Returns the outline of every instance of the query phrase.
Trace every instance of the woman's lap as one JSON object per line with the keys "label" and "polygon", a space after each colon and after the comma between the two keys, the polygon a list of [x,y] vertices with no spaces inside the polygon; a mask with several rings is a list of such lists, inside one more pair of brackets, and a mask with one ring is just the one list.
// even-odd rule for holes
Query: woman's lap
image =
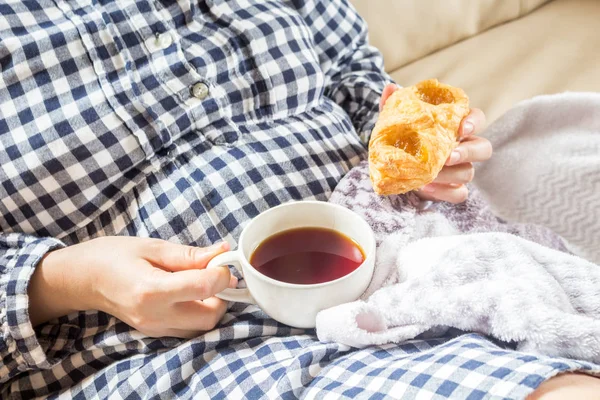
{"label": "woman's lap", "polygon": [[[31,386],[31,391],[21,391],[22,396],[62,393],[68,399],[94,390],[100,397],[137,395],[142,398],[196,398],[203,395],[212,398],[350,398],[414,398],[418,394],[426,394],[428,398],[524,398],[546,380],[562,372],[579,370],[600,375],[600,366],[571,360],[541,357],[518,352],[480,335],[456,333],[442,338],[415,340],[403,343],[357,349],[333,343],[320,343],[313,332],[292,329],[269,319],[257,308],[238,304],[225,318],[221,327],[199,338],[188,341],[173,339],[147,339],[111,318],[106,326],[90,326],[72,334],[61,353],[57,343],[52,344],[54,355],[67,357],[51,371],[22,376],[16,384],[22,389]],[[48,330],[40,335],[41,339],[52,339]],[[89,321],[104,321],[91,317]]]}

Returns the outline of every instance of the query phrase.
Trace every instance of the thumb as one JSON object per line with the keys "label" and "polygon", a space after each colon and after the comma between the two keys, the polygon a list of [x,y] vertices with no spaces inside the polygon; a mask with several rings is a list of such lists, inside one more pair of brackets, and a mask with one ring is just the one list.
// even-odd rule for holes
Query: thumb
{"label": "thumb", "polygon": [[166,274],[162,277],[160,286],[168,297],[171,302],[181,302],[197,300],[205,300],[224,290],[232,283],[230,273],[228,267],[218,267],[220,268],[203,269],[201,270],[193,269]]}
{"label": "thumb", "polygon": [[380,98],[379,111],[381,111],[382,110],[384,105],[387,100],[398,88],[398,86],[393,84],[389,84],[387,85],[386,85],[382,93],[381,100]]}
{"label": "thumb", "polygon": [[229,246],[227,242],[218,243],[211,246],[203,248],[183,245],[163,241],[158,245],[152,245],[145,255],[146,260],[152,263],[157,267],[167,271],[182,271],[192,269],[204,269],[210,260],[219,254],[229,250]]}

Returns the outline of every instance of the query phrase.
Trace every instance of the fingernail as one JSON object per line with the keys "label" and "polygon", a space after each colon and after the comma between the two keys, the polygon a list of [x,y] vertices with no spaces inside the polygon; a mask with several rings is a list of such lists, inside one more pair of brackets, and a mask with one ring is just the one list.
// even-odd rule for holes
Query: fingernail
{"label": "fingernail", "polygon": [[463,136],[467,136],[472,134],[474,130],[474,124],[468,121],[465,121],[463,124]]}
{"label": "fingernail", "polygon": [[449,164],[451,165],[457,163],[460,159],[460,153],[456,150],[453,150],[449,159]]}
{"label": "fingernail", "polygon": [[198,248],[194,253],[194,259],[199,262],[202,262],[208,257],[212,258],[216,252],[220,251],[222,249],[226,242],[220,242],[204,248]]}
{"label": "fingernail", "polygon": [[422,188],[423,193],[424,192],[429,193],[433,193],[435,191],[435,187],[432,185],[427,185]]}
{"label": "fingernail", "polygon": [[210,249],[214,251],[217,251],[223,248],[224,247],[226,242],[219,242],[210,246]]}
{"label": "fingernail", "polygon": [[230,279],[229,288],[236,288],[238,283],[238,279],[234,276],[232,275]]}

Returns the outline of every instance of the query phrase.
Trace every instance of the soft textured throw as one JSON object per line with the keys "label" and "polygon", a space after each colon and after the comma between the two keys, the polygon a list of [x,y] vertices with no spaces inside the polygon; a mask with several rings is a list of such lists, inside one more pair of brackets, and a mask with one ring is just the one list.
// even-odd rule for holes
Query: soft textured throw
{"label": "soft textured throw", "polygon": [[[403,341],[422,335],[431,337],[442,334],[450,327],[489,335],[506,342],[515,342],[520,350],[551,356],[561,356],[600,362],[600,267],[570,253],[571,245],[547,228],[531,224],[508,223],[497,217],[482,194],[473,187],[470,200],[461,205],[437,204],[423,211],[415,195],[380,197],[373,192],[368,176],[367,164],[363,163],[348,174],[338,187],[331,200],[344,205],[363,215],[371,224],[376,233],[379,245],[375,273],[371,283],[361,300],[323,311],[318,317],[317,332],[321,341],[335,341],[357,347]],[[577,154],[577,147],[583,147],[585,140],[581,138],[562,145],[562,152]],[[520,155],[528,148],[540,150],[535,137],[528,141],[521,139]],[[521,167],[516,175],[542,174],[534,164],[529,164],[530,171]],[[566,198],[571,194],[548,184],[547,191]],[[572,216],[586,212],[586,206],[573,204]],[[582,167],[593,168],[588,164],[598,159],[597,154],[579,162]],[[537,99],[537,107],[556,107],[544,99]],[[491,132],[502,132],[502,119],[491,127]],[[583,173],[575,168],[564,173],[577,177]],[[532,202],[534,208],[549,210],[547,205],[536,205]],[[549,111],[537,113],[538,118],[543,120]],[[588,118],[579,120],[581,124],[590,122]],[[581,193],[588,189],[582,182]],[[507,164],[507,169],[514,168],[514,164]]]}
{"label": "soft textured throw", "polygon": [[494,155],[490,160],[477,166],[476,183],[496,214],[509,220],[542,224],[549,227],[566,239],[571,250],[600,265],[600,93],[565,93],[557,95],[537,97],[523,102],[504,115],[498,122],[491,125],[484,134],[494,143]]}

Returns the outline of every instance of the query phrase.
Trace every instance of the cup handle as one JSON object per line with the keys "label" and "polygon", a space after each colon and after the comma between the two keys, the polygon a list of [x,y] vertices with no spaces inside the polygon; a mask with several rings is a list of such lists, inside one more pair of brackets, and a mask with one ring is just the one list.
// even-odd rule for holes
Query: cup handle
{"label": "cup handle", "polygon": [[[240,253],[237,251],[229,251],[216,256],[208,263],[207,268],[216,268],[229,265],[233,265],[243,276],[243,272],[240,266]],[[234,302],[238,302],[256,304],[256,302],[247,288],[243,289],[234,289],[228,288],[215,295],[217,297],[221,299]]]}

